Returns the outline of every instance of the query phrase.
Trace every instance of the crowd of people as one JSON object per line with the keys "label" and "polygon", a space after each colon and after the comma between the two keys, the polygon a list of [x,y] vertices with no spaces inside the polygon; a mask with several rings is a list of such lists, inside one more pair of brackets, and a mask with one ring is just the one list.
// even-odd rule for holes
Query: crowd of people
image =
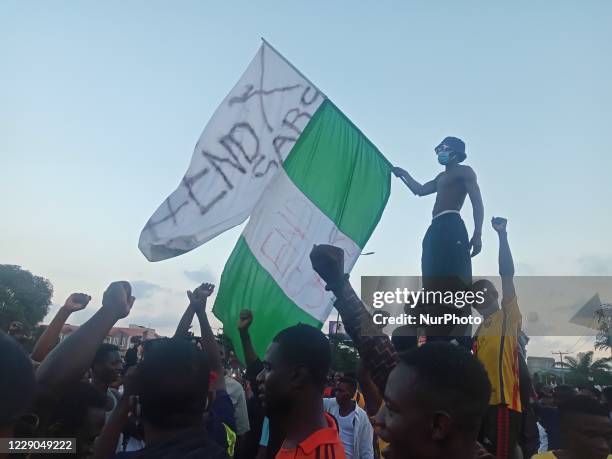
{"label": "crowd of people", "polygon": [[[111,282],[103,295],[101,308],[79,328],[60,342],[60,330],[71,314],[86,307],[92,298],[84,293],[71,294],[28,354],[24,351],[15,328],[0,334],[0,438],[75,439],[74,451],[52,451],[51,456],[107,458],[186,458],[371,459],[375,458],[458,459],[512,458],[607,459],[612,439],[612,389],[579,391],[568,386],[534,389],[525,366],[521,316],[513,279],[514,268],[505,219],[493,218],[492,227],[498,236],[501,296],[490,280],[472,282],[470,258],[481,250],[482,202],[473,170],[457,169],[465,156],[462,144],[448,137],[435,151],[447,171],[429,184],[420,185],[403,170],[395,171],[417,195],[438,192],[434,220],[423,245],[423,265],[429,288],[441,288],[433,275],[461,277],[461,284],[444,282],[444,289],[463,288],[485,293],[483,302],[474,307],[485,320],[474,334],[461,330],[427,330],[425,341],[402,329],[389,338],[373,323],[370,311],[355,292],[344,269],[344,250],[330,245],[316,245],[310,254],[311,265],[335,297],[335,306],[359,356],[358,368],[343,374],[333,371],[330,341],[318,328],[300,323],[278,332],[262,357],[255,352],[248,329],[257,319],[249,309],[242,310],[237,324],[245,367],[231,366],[211,328],[206,307],[215,286],[206,282],[187,293],[188,304],[173,337],[135,341],[125,356],[104,338],[117,321],[129,315],[135,301],[128,281]],[[475,203],[476,231],[470,242],[458,214],[467,192]],[[0,455],[23,458],[30,453],[16,449]],[[196,338],[189,330],[196,318],[202,334]]]}

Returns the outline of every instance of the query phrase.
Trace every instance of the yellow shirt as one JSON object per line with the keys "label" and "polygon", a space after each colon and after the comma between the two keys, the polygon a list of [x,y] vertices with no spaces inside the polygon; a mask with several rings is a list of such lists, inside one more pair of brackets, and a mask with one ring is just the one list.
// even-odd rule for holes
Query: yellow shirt
{"label": "yellow shirt", "polygon": [[365,410],[365,400],[363,394],[358,390],[357,390],[354,395],[353,400],[355,400],[358,406],[364,410]]}
{"label": "yellow shirt", "polygon": [[[552,450],[547,452],[541,453],[532,456],[532,459],[557,459],[557,457]],[[612,459],[612,455],[608,455],[607,457],[608,459]]]}
{"label": "yellow shirt", "polygon": [[518,338],[521,328],[522,319],[516,296],[503,308],[492,314],[481,324],[477,332],[474,347],[474,352],[478,359],[484,366],[488,374],[492,389],[489,405],[495,405],[505,404],[510,409],[518,412],[522,412],[519,389],[519,347]]}

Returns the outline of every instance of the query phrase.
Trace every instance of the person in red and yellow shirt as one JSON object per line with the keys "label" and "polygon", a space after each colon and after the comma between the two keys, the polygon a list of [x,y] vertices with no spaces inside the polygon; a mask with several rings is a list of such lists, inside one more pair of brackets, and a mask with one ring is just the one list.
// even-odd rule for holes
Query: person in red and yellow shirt
{"label": "person in red and yellow shirt", "polygon": [[275,458],[279,459],[300,459],[304,458],[323,459],[346,459],[344,448],[340,439],[336,422],[323,408],[323,392],[331,361],[329,341],[321,331],[309,325],[299,324],[281,331],[275,337],[266,352],[262,370],[257,377],[260,397],[265,413],[271,420],[283,426],[285,431],[285,440]]}
{"label": "person in red and yellow shirt", "polygon": [[521,415],[522,411],[519,388],[519,338],[521,327],[521,315],[518,305],[513,278],[514,274],[514,266],[506,231],[507,220],[499,217],[492,219],[492,225],[499,237],[499,270],[502,282],[502,295],[501,308],[498,300],[499,294],[491,281],[484,279],[475,282],[472,289],[478,293],[482,292],[484,301],[474,303],[474,308],[483,316],[484,321],[477,330],[474,343],[474,352],[478,359],[484,366],[488,374],[492,389],[488,410],[479,439],[486,448],[499,459],[513,458],[517,448],[521,425]]}

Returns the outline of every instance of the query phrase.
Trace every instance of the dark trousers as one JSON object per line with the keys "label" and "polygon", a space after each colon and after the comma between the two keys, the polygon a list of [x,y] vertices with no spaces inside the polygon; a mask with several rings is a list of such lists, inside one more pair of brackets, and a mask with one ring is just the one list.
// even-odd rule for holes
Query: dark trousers
{"label": "dark trousers", "polygon": [[436,217],[432,222],[426,233],[422,243],[422,257],[421,262],[424,287],[427,289],[426,283],[435,282],[435,278],[442,277],[458,278],[464,287],[471,285],[472,275],[472,270],[468,234],[464,223],[460,215],[456,213],[450,213]]}
{"label": "dark trousers", "polygon": [[[447,213],[434,218],[424,237],[422,244],[422,280],[424,291],[451,292],[463,291],[470,288],[472,280],[472,270],[468,234],[464,223],[459,213]],[[435,337],[435,340],[457,341],[457,343],[469,349],[471,348],[471,326],[467,325],[460,326],[439,326],[427,327],[425,332],[428,337]],[[471,312],[470,306],[457,307],[445,304],[441,305],[425,304],[425,310],[429,315],[442,316],[449,312],[459,316],[468,316]]]}

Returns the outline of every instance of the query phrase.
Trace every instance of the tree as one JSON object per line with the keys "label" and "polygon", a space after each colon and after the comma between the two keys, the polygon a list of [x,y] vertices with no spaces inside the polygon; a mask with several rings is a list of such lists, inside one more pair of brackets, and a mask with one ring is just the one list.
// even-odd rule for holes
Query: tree
{"label": "tree", "polygon": [[6,329],[12,321],[20,321],[31,330],[44,318],[48,311],[53,291],[53,287],[49,280],[36,275],[15,265],[0,265],[0,327]]}
{"label": "tree", "polygon": [[358,364],[359,356],[358,352],[354,347],[351,342],[347,340],[343,340],[336,336],[331,335],[330,338],[330,343],[332,355],[332,369],[345,373],[348,372],[356,372]]}
{"label": "tree", "polygon": [[606,331],[601,331],[597,333],[595,344],[594,346],[596,350],[604,351],[612,349],[612,338],[609,334],[609,330],[604,330]]}
{"label": "tree", "polygon": [[612,306],[608,304],[602,304],[600,309],[595,312],[595,316],[597,317],[598,327],[598,331],[595,343],[595,349],[603,351],[610,350],[612,351],[612,338],[610,333],[612,318],[611,314],[610,314]]}
{"label": "tree", "polygon": [[569,357],[565,358],[566,366],[569,370],[568,379],[571,379],[574,384],[578,385],[601,384],[609,384],[612,379],[610,372],[612,369],[612,358],[609,357],[593,360],[594,352],[590,351],[579,356],[579,358]]}

